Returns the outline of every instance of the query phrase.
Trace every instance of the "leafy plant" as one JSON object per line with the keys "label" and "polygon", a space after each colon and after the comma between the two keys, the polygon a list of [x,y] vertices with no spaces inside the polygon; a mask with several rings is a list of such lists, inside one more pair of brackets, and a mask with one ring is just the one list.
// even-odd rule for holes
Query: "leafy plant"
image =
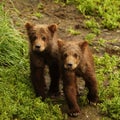
{"label": "leafy plant", "polygon": [[120,93],[119,95],[120,87],[119,89],[120,83],[120,72],[119,67],[118,69],[120,62],[119,64],[120,59],[119,57],[114,55],[113,56],[107,55],[109,54],[104,54],[104,56],[99,57],[95,56],[96,68],[97,77],[99,84],[99,91],[100,101],[103,103],[99,104],[99,105],[101,112],[102,113],[110,117],[111,118],[115,119],[119,119],[120,113],[120,109],[119,111],[120,105]]}
{"label": "leafy plant", "polygon": [[106,44],[104,44],[108,41],[107,40],[100,38],[98,41],[98,43],[99,45],[104,47]]}
{"label": "leafy plant", "polygon": [[38,18],[44,17],[43,16],[41,13],[37,12],[33,14]]}
{"label": "leafy plant", "polygon": [[43,4],[40,2],[37,6],[38,9],[43,9]]}
{"label": "leafy plant", "polygon": [[86,26],[86,28],[90,28],[92,32],[96,34],[96,35],[100,34],[100,28],[99,30],[100,26],[99,25],[94,18],[89,19],[91,20],[85,20],[84,22]]}
{"label": "leafy plant", "polygon": [[67,31],[71,34],[74,35],[79,35],[80,33],[80,31],[76,30],[74,30],[74,29],[70,27]]}
{"label": "leafy plant", "polygon": [[85,40],[87,40],[90,44],[95,40],[93,39],[97,36],[95,34],[91,33],[90,33],[85,36]]}
{"label": "leafy plant", "polygon": [[[84,16],[88,16],[88,15],[90,16],[98,19],[99,17],[99,21],[96,22],[99,22],[101,25],[101,27],[109,29],[114,29],[120,27],[120,10],[119,8],[120,4],[119,0],[114,1],[116,0],[67,0],[67,3],[71,4],[75,4],[77,8]],[[62,0],[57,0],[57,2],[59,2]]]}

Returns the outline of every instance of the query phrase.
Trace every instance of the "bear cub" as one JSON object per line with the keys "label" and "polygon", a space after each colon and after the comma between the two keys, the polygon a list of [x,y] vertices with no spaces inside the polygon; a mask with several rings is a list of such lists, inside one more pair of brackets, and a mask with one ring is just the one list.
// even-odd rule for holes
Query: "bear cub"
{"label": "bear cub", "polygon": [[79,104],[78,106],[77,99],[77,89],[76,76],[82,76],[85,81],[85,85],[88,89],[88,93],[87,97],[89,101],[89,102],[93,103],[97,103],[98,99],[98,93],[97,82],[95,74],[93,57],[91,51],[87,42],[85,41],[68,41],[58,40],[58,44],[61,56],[61,61],[63,85],[63,89],[65,96],[69,109],[69,115],[73,117],[75,117],[79,115],[80,111]]}
{"label": "bear cub", "polygon": [[46,89],[46,85],[44,75],[44,71],[45,65],[48,65],[49,71],[50,76],[51,80],[49,91],[49,95],[54,96],[60,95],[59,94],[59,80],[60,74],[58,62],[59,60],[57,56],[58,52],[57,49],[58,51],[56,36],[57,26],[56,24],[48,25],[34,24],[27,22],[25,25],[29,39],[29,44],[30,48],[29,52],[30,58],[30,66],[31,74],[30,72],[31,79],[36,95],[37,96],[41,96],[43,100],[46,96],[45,89]]}

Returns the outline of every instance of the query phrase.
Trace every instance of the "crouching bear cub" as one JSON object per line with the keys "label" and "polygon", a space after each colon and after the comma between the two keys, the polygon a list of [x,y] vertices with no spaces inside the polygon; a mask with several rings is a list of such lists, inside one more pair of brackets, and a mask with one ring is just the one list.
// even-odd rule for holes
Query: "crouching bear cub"
{"label": "crouching bear cub", "polygon": [[69,109],[69,115],[73,117],[78,116],[80,111],[80,109],[77,102],[77,91],[76,76],[82,76],[85,81],[85,85],[88,89],[89,91],[87,97],[89,101],[89,102],[96,103],[98,99],[97,83],[95,75],[93,59],[92,54],[89,47],[87,42],[85,41],[66,41],[58,40],[58,45],[60,50],[61,56],[61,60],[63,80],[63,88],[65,96]]}
{"label": "crouching bear cub", "polygon": [[59,94],[59,80],[60,74],[58,62],[59,61],[58,58],[57,53],[58,53],[57,49],[58,51],[57,43],[55,35],[57,28],[57,27],[55,24],[51,25],[44,25],[36,24],[26,23],[25,26],[26,27],[29,39],[30,49],[29,56],[30,54],[30,63],[31,75],[31,79],[36,95],[37,96],[41,96],[43,100],[46,97],[45,90],[46,87],[44,75],[44,71],[45,65],[48,65],[49,69],[50,76],[51,78],[51,82],[49,90],[49,95],[55,96]]}

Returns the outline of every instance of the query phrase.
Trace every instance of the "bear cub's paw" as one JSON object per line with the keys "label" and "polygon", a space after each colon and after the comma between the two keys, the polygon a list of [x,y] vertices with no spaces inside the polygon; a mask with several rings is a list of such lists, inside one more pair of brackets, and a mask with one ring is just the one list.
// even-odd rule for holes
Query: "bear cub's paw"
{"label": "bear cub's paw", "polygon": [[96,95],[92,95],[88,94],[87,96],[89,104],[95,106],[97,105],[98,101],[98,96]]}
{"label": "bear cub's paw", "polygon": [[67,114],[71,117],[75,117],[79,116],[80,112],[80,110],[71,109],[69,113]]}

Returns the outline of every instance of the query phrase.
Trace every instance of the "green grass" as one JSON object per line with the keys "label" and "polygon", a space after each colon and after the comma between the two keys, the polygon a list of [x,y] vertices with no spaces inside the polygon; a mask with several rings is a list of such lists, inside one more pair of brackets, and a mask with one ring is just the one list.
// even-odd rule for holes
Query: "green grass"
{"label": "green grass", "polygon": [[90,33],[85,36],[85,40],[88,41],[89,44],[92,44],[96,36],[95,34],[91,33]]}
{"label": "green grass", "polygon": [[29,76],[30,72],[29,69],[28,48],[29,48],[27,42],[14,27],[12,21],[4,11],[4,10],[3,6],[5,5],[0,4],[0,120],[24,120],[63,120],[63,116],[60,109],[59,105],[54,105],[51,103],[46,102],[42,102],[40,98],[36,98],[31,84]]}
{"label": "green grass", "polygon": [[[75,4],[77,9],[86,17],[89,17],[92,21],[93,17],[95,18],[100,25],[101,28],[106,28],[112,30],[118,28],[120,28],[120,8],[119,10],[120,5],[120,1],[118,0],[67,0],[66,4]],[[57,3],[63,1],[61,0],[53,0],[57,2]]]}
{"label": "green grass", "polygon": [[97,77],[99,84],[99,91],[100,101],[102,101],[101,105],[100,103],[99,106],[100,110],[102,114],[106,115],[113,119],[117,119],[116,120],[120,119],[120,86],[119,88],[120,84],[120,57],[119,57],[115,55],[110,56],[110,55],[106,53],[102,56],[101,57],[95,56],[96,69]]}
{"label": "green grass", "polygon": [[100,33],[100,26],[97,21],[93,18],[92,18],[88,20],[86,20],[84,21],[85,27],[91,30],[91,32],[96,34],[97,35],[101,34]]}
{"label": "green grass", "polygon": [[41,13],[37,12],[33,14],[35,15],[33,16],[36,16],[38,18],[42,18],[43,16]]}
{"label": "green grass", "polygon": [[80,31],[78,30],[76,30],[71,27],[67,30],[70,34],[75,35],[79,35],[80,33]]}
{"label": "green grass", "polygon": [[87,1],[81,0],[75,0],[75,3],[76,1],[78,5],[77,6],[78,9],[82,14],[87,15],[94,16],[95,18],[99,18],[101,24],[101,28],[102,27],[110,29],[114,29],[120,27],[120,12],[119,5],[120,7],[120,2],[119,0],[113,1],[115,0],[85,0]]}

